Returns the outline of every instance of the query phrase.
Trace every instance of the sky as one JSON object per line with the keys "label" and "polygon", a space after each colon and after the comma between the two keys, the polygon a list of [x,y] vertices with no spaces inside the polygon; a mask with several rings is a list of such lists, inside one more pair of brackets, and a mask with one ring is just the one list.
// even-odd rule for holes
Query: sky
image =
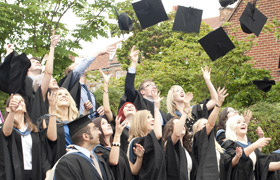
{"label": "sky", "polygon": [[[219,8],[221,7],[219,3],[219,0],[162,0],[162,2],[167,13],[168,13],[172,10],[172,6],[179,5],[187,7],[191,7],[203,10],[203,14],[202,17],[203,19],[213,17],[219,16]],[[96,52],[101,49],[114,43],[122,39],[123,39],[123,37],[119,38],[111,38],[107,39],[107,38],[100,37],[96,39],[91,40],[93,41],[91,42],[83,42],[81,43],[83,48],[80,50],[75,51],[78,53],[80,57],[87,57],[91,56],[92,52]],[[64,21],[69,27],[70,28],[74,28],[76,24],[72,24],[68,22],[76,22],[74,21],[73,20],[74,16],[70,14]],[[116,0],[117,2],[121,2],[125,0]],[[234,5],[233,5],[229,7],[234,7]]]}

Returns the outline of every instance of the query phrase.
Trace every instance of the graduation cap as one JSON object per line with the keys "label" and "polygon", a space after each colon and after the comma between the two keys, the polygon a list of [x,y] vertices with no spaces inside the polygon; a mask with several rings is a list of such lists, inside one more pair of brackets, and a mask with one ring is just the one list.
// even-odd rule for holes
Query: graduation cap
{"label": "graduation cap", "polygon": [[258,37],[263,27],[267,20],[267,17],[259,11],[256,7],[255,3],[248,3],[241,16],[239,20],[241,25],[241,30],[242,28],[243,32],[248,33],[248,34],[253,33]]}
{"label": "graduation cap", "polygon": [[190,33],[194,32],[199,33],[202,16],[202,10],[189,7],[178,6],[173,26],[173,31],[181,31],[185,32]]}
{"label": "graduation cap", "polygon": [[133,23],[130,17],[124,12],[119,15],[115,7],[115,11],[118,19],[118,22],[120,30],[131,31],[132,29]]}
{"label": "graduation cap", "polygon": [[70,137],[71,137],[76,133],[82,128],[86,126],[87,125],[93,121],[88,117],[91,113],[92,114],[97,112],[95,111],[93,112],[92,112],[86,115],[82,116],[79,117],[72,121],[67,124],[69,128]]}
{"label": "graduation cap", "polygon": [[238,0],[219,0],[220,5],[223,7],[225,7],[232,4],[236,2]]}
{"label": "graduation cap", "polygon": [[275,85],[275,81],[274,80],[270,80],[266,77],[265,76],[263,80],[254,80],[253,82],[257,87],[259,89],[265,92],[268,92],[271,88],[272,85]]}
{"label": "graduation cap", "polygon": [[220,57],[224,56],[224,55],[236,47],[234,45],[232,42],[229,38],[226,33],[222,27],[219,28],[209,33],[205,36],[199,40],[199,42],[206,52],[211,59],[213,61],[214,61]]}
{"label": "graduation cap", "polygon": [[140,22],[142,29],[144,29],[151,26],[156,24],[162,21],[168,20],[168,17],[166,13],[163,5],[161,0],[142,0],[131,4],[133,7],[137,17]]}

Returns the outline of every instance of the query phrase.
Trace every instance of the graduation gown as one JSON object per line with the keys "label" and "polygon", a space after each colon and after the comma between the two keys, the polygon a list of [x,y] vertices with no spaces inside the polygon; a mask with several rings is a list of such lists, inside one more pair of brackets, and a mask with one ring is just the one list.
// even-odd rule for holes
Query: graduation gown
{"label": "graduation gown", "polygon": [[131,172],[129,164],[128,159],[125,153],[120,149],[119,160],[118,164],[116,166],[110,165],[109,164],[109,156],[111,149],[100,145],[97,145],[94,150],[96,154],[101,155],[101,156],[110,167],[113,173],[116,180],[133,180],[133,176]]}
{"label": "graduation gown", "polygon": [[[4,136],[1,130],[1,141],[4,137],[4,147],[3,151],[5,167],[5,172],[1,172],[1,180],[6,178],[7,179],[13,179],[22,180],[23,178],[24,165],[22,148],[21,139],[21,135],[14,129],[12,133],[9,137],[5,137]],[[32,179],[36,179],[40,180],[45,178],[46,171],[51,168],[50,162],[48,161],[46,149],[48,139],[47,141],[46,131],[36,133],[31,131],[32,145]]]}
{"label": "graduation gown", "polygon": [[196,174],[196,163],[194,158],[190,152],[190,156],[192,157],[192,170],[190,173],[190,179],[188,179],[188,164],[186,156],[185,150],[180,141],[180,140],[175,144],[174,145],[170,137],[168,137],[165,150],[166,165],[167,177],[168,180],[195,180]]}
{"label": "graduation gown", "polygon": [[[55,179],[62,180],[102,180],[100,176],[97,171],[88,159],[85,158],[88,158],[77,153],[70,153],[61,158],[58,163],[55,170]],[[98,157],[100,169],[103,176],[103,180],[110,180],[114,180],[114,175],[113,177],[110,171],[106,166],[105,162],[101,159],[103,158]]]}
{"label": "graduation gown", "polygon": [[[255,180],[267,180],[269,176],[268,167],[269,169],[269,162],[271,161],[269,156],[262,153],[257,149],[253,152],[255,152],[257,159],[255,169],[253,172],[253,162],[250,158],[245,155],[243,150],[243,152],[242,156],[240,159],[238,164],[229,171],[231,180],[254,180],[255,177]],[[232,158],[234,157],[236,153],[235,151],[236,147],[240,147],[244,148],[241,145],[236,142],[230,140],[226,140],[223,144],[223,148],[227,151],[225,152],[226,156],[226,161],[231,162]]]}
{"label": "graduation gown", "polygon": [[141,144],[145,150],[143,158],[142,163],[141,169],[136,179],[145,180],[149,179],[158,180],[166,180],[166,168],[165,155],[162,144],[161,140],[162,139],[158,140],[155,135],[153,130],[147,136],[134,139],[132,143],[131,142],[128,150],[131,155],[129,160],[134,163],[137,157],[136,156],[133,152],[132,147],[135,147],[135,143]]}
{"label": "graduation gown", "polygon": [[229,175],[227,172],[230,170],[231,166],[231,162],[227,161],[225,161],[225,154],[220,152],[219,171],[218,168],[217,155],[214,138],[215,138],[214,133],[214,129],[213,129],[208,136],[206,132],[206,127],[205,127],[200,131],[199,131],[194,135],[193,146],[193,150],[194,156],[198,164],[196,179],[199,180],[216,180],[218,179],[223,180],[227,179],[229,180]]}

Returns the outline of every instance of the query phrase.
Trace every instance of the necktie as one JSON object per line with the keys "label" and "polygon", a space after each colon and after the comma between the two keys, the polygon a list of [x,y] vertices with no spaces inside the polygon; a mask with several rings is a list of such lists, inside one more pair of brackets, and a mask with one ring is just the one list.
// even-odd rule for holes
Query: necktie
{"label": "necktie", "polygon": [[[88,99],[93,105],[95,103],[93,102],[92,101],[91,95],[89,90],[85,84],[81,84],[82,87],[86,90]],[[90,113],[94,112],[93,111],[93,109],[90,109]]]}
{"label": "necktie", "polygon": [[90,156],[93,161],[94,166],[102,179],[103,179],[100,167],[98,162],[94,155],[91,154]]}

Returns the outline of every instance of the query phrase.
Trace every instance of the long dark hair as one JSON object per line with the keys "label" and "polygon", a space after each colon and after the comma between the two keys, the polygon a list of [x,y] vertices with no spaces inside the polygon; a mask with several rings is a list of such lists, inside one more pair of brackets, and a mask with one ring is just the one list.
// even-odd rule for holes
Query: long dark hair
{"label": "long dark hair", "polygon": [[[173,121],[176,119],[178,119],[181,117],[174,117],[165,124],[163,137],[162,139],[164,144],[166,142],[168,137],[172,135],[174,129],[174,125]],[[192,152],[192,149],[191,136],[188,131],[188,128],[184,128],[186,129],[186,132],[184,136],[183,137],[183,146],[189,153]]]}
{"label": "long dark hair", "polygon": [[224,129],[225,131],[226,127],[225,125],[228,119],[227,114],[228,116],[228,108],[230,107],[227,107],[223,109],[219,116],[219,122],[218,120],[217,130]]}
{"label": "long dark hair", "polygon": [[[28,126],[28,130],[32,131],[33,132],[38,132],[38,130],[37,126],[33,124],[27,112],[27,110],[24,114],[24,121]],[[11,96],[7,99],[6,104],[5,112],[4,121],[5,121],[9,113],[7,110],[7,109],[9,106],[11,100]],[[14,127],[18,129],[20,129],[19,125],[15,120],[14,122]],[[14,96],[19,96],[23,98],[24,99],[20,94],[14,94]],[[25,100],[24,101],[25,103]],[[26,103],[25,104],[26,106]]]}
{"label": "long dark hair", "polygon": [[[94,119],[93,122],[94,123],[96,127],[98,127],[101,133],[100,137],[99,135],[100,143],[101,145],[105,147],[106,146],[110,146],[105,142],[105,138],[104,133],[102,129],[101,124],[103,118],[102,117],[98,117]],[[110,143],[114,142],[113,141],[113,137],[111,135],[110,139]]]}

